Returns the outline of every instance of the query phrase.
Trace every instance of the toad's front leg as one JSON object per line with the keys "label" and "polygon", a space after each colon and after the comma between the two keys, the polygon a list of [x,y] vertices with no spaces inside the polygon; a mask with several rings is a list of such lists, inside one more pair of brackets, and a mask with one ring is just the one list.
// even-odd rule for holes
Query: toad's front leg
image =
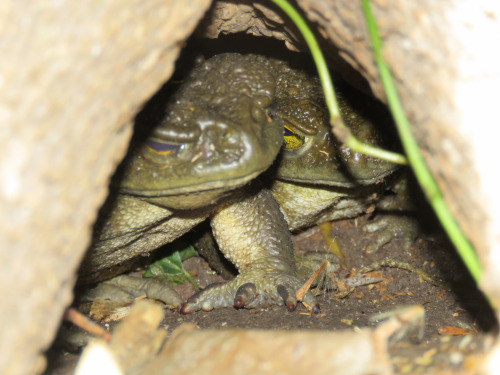
{"label": "toad's front leg", "polygon": [[[278,205],[268,190],[263,189],[257,192],[247,195],[237,202],[221,207],[212,215],[211,222],[214,235],[221,250],[227,259],[234,263],[239,272],[238,276],[230,282],[211,286],[191,297],[181,309],[181,313],[188,313],[202,309],[209,310],[218,307],[233,306],[237,308],[252,308],[271,305],[286,305],[290,311],[295,309],[297,302],[295,295],[303,282],[296,274],[294,261],[293,248],[289,231]],[[302,301],[318,312],[319,308],[313,295],[309,291]]]}

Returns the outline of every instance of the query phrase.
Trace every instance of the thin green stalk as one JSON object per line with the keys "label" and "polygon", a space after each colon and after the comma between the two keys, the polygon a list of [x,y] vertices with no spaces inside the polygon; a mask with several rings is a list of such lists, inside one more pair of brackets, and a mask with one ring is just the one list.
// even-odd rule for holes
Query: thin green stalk
{"label": "thin green stalk", "polygon": [[407,164],[407,160],[403,155],[378,148],[361,142],[351,134],[350,129],[344,124],[340,113],[328,67],[314,35],[298,12],[285,0],[271,0],[277,5],[286,13],[295,24],[301,33],[309,48],[316,65],[321,83],[324,91],[325,99],[330,115],[330,120],[335,136],[354,151],[395,163],[400,164]]}
{"label": "thin green stalk", "polygon": [[419,183],[436,214],[473,278],[478,282],[481,276],[481,266],[473,247],[461,231],[445,203],[441,193],[436,183],[427,168],[421,155],[417,144],[411,133],[410,125],[404,113],[395,87],[393,82],[391,73],[384,61],[381,53],[382,47],[382,43],[379,36],[375,20],[370,8],[369,0],[361,0],[363,10],[371,39],[373,49],[376,62],[380,76],[386,95],[389,107],[393,115],[399,134],[402,144]]}

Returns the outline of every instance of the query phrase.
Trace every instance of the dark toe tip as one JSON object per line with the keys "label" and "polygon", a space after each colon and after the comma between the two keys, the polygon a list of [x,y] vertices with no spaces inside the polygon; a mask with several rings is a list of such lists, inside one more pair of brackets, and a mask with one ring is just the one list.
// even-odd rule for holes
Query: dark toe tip
{"label": "dark toe tip", "polygon": [[319,304],[317,304],[313,306],[312,309],[313,313],[316,314],[320,313],[321,309],[320,311],[320,307]]}
{"label": "dark toe tip", "polygon": [[243,298],[236,298],[234,302],[234,308],[239,309],[244,308],[245,304],[245,302]]}
{"label": "dark toe tip", "polygon": [[188,311],[188,305],[189,304],[185,303],[181,305],[180,306],[178,309],[179,313],[183,314],[184,315],[190,314],[190,311]]}
{"label": "dark toe tip", "polygon": [[286,305],[286,307],[288,311],[293,312],[295,310],[296,306],[296,304],[292,302],[287,302]]}

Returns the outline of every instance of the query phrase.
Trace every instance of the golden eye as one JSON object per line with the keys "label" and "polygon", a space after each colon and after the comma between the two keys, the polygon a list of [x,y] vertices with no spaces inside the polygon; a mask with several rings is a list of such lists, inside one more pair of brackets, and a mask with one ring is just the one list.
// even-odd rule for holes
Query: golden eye
{"label": "golden eye", "polygon": [[302,146],[304,146],[303,145],[305,141],[305,137],[296,133],[288,127],[285,124],[284,129],[284,142],[283,146],[285,150],[294,150]]}

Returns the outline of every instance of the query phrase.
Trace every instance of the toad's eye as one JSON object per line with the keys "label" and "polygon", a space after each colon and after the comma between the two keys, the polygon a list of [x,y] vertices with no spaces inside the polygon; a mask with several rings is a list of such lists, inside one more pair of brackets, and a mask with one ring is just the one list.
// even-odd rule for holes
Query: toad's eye
{"label": "toad's eye", "polygon": [[147,151],[155,155],[163,156],[174,155],[181,149],[185,146],[183,145],[168,143],[152,139],[149,139],[146,143],[146,147]]}
{"label": "toad's eye", "polygon": [[301,147],[304,144],[305,140],[304,136],[298,134],[285,125],[284,128],[284,144],[283,146],[285,150],[294,150]]}

